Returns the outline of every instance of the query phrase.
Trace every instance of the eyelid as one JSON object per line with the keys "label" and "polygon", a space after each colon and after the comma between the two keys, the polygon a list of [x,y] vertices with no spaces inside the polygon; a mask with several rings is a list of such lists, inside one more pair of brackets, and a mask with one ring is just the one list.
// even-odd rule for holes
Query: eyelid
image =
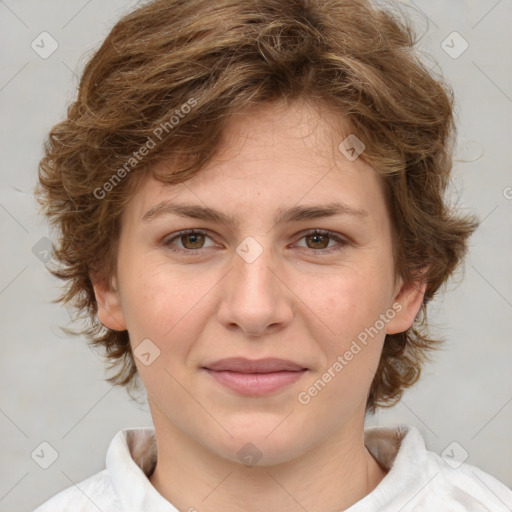
{"label": "eyelid", "polygon": [[[348,237],[326,229],[312,228],[298,233],[296,236],[297,242],[307,236],[319,235],[326,236],[337,242],[337,245],[322,249],[311,249],[306,247],[302,247],[307,251],[317,255],[326,254],[342,250],[346,246],[354,244]],[[208,248],[190,249],[184,249],[177,247],[170,247],[174,245],[171,242],[187,234],[199,234],[212,239],[208,230],[192,228],[173,233],[171,237],[165,237],[162,243],[172,251],[181,254],[198,255]]]}

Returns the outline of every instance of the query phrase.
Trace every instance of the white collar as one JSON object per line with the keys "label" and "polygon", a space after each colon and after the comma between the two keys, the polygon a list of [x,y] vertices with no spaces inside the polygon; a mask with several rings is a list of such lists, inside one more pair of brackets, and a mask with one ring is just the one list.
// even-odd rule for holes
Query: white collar
{"label": "white collar", "polygon": [[153,512],[178,512],[151,484],[148,477],[153,471],[157,454],[155,432],[153,427],[140,427],[120,430],[115,436],[111,442],[106,455],[106,468],[111,478],[113,486],[122,504],[124,509],[134,512],[151,510]]}
{"label": "white collar", "polygon": [[438,468],[432,467],[428,459],[428,455],[422,435],[416,427],[407,425],[399,425],[391,427],[375,426],[365,428],[364,434],[366,447],[378,462],[388,470],[387,474],[372,492],[349,508],[345,512],[357,512],[383,510],[385,506],[391,509],[401,510],[414,495],[419,492],[424,485],[439,472]]}
{"label": "white collar", "polygon": [[[364,434],[366,447],[379,463],[388,470],[388,474],[371,493],[348,509],[347,512],[361,512],[365,510],[375,510],[376,504],[383,507],[395,503],[396,497],[406,498],[426,477],[425,470],[428,465],[427,454],[422,436],[415,427],[403,425],[393,427],[374,426],[365,428]],[[120,430],[112,440],[106,456],[106,467],[116,492],[125,508],[134,512],[149,510],[161,512],[177,512],[176,508],[171,505],[151,484],[148,477],[154,469],[157,453],[154,427],[140,427]]]}

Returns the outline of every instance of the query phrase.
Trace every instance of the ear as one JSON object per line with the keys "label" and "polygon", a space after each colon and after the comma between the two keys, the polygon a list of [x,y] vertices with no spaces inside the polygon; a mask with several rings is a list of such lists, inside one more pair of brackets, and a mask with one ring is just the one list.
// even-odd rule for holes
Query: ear
{"label": "ear", "polygon": [[90,274],[98,307],[98,319],[107,328],[117,331],[123,331],[127,329],[124,315],[122,310],[117,282],[115,276],[108,281],[98,274]]}
{"label": "ear", "polygon": [[422,304],[426,289],[426,284],[421,278],[425,271],[421,271],[418,278],[408,283],[404,283],[402,278],[400,278],[394,300],[394,304],[397,304],[393,308],[398,313],[387,323],[386,330],[386,334],[394,334],[404,332],[411,327],[419,311]]}

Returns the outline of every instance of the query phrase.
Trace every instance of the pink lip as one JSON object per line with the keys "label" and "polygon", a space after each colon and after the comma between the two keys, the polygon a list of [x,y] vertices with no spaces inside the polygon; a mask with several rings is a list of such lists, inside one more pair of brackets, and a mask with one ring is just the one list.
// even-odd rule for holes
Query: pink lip
{"label": "pink lip", "polygon": [[233,390],[243,395],[260,396],[274,392],[293,383],[306,373],[308,369],[291,361],[272,358],[253,360],[242,358],[227,358],[203,367],[216,381]]}

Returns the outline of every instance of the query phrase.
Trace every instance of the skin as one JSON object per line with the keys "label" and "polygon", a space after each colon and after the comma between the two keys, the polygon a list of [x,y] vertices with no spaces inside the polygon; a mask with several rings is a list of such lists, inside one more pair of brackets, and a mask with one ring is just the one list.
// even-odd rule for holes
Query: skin
{"label": "skin", "polygon": [[[148,367],[135,358],[147,394],[157,437],[158,463],[150,479],[155,488],[180,510],[217,511],[335,511],[345,509],[371,492],[386,474],[364,446],[365,405],[386,335],[410,328],[423,300],[424,287],[394,278],[392,250],[392,229],[380,175],[359,158],[351,162],[336,148],[350,132],[344,121],[319,108],[297,101],[290,106],[271,104],[229,118],[222,149],[200,174],[180,185],[165,185],[148,176],[131,199],[122,217],[117,272],[107,285],[93,278],[101,323],[115,330],[128,329],[133,350],[148,337],[161,353]],[[298,362],[309,370],[296,383],[265,397],[242,396],[222,386],[200,368],[206,364],[231,355],[250,358],[277,357]],[[359,335],[396,304],[402,308],[307,405],[296,398],[322,376]],[[235,217],[237,226],[164,214],[147,223],[141,220],[146,211],[163,201],[204,205]],[[278,208],[322,205],[339,201],[366,212],[365,216],[342,215],[277,224],[272,220]],[[250,264],[235,251],[247,237],[254,237],[263,252]],[[261,459],[250,468],[236,454],[248,442],[261,452]],[[346,242],[303,234],[310,229],[330,230]],[[177,231],[194,228],[208,232],[205,238],[176,237]],[[171,247],[189,252],[176,254]],[[170,160],[159,165],[172,167]]]}

